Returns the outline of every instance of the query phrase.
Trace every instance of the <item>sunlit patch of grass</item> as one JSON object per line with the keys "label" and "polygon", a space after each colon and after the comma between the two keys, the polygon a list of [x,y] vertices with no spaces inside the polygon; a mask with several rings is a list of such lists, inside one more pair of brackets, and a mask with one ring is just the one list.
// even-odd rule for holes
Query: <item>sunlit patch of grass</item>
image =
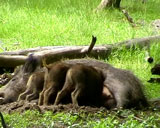
{"label": "sunlit patch of grass", "polygon": [[[111,9],[102,11],[98,13],[93,12],[94,8],[98,5],[99,1],[95,0],[88,0],[86,3],[86,0],[81,0],[76,1],[72,0],[61,1],[55,0],[39,0],[35,1],[27,0],[2,0],[0,7],[0,40],[6,44],[7,50],[23,49],[31,47],[51,45],[88,45],[91,39],[91,35],[95,35],[98,39],[97,44],[107,44],[117,42],[128,39],[133,38],[147,36],[152,35],[153,31],[150,26],[150,22],[154,19],[158,18],[159,12],[158,14],[159,5],[158,7],[159,0],[155,3],[149,0],[147,4],[141,4],[141,1],[130,1],[126,0],[122,1],[122,7],[126,7],[130,14],[136,22],[141,21],[145,22],[144,26],[139,26],[135,28],[132,28],[122,13],[118,10]],[[15,42],[18,42],[19,44],[15,49],[14,45]]]}
{"label": "sunlit patch of grass", "polygon": [[148,98],[152,98],[159,97],[159,92],[160,88],[159,84],[155,83],[148,83],[147,81],[152,77],[159,77],[157,76],[153,76],[151,73],[151,69],[155,64],[159,62],[159,55],[160,49],[159,51],[160,45],[158,44],[153,44],[155,45],[151,45],[151,52],[150,50],[151,55],[154,59],[154,62],[151,64],[145,61],[145,55],[146,49],[141,49],[137,48],[137,50],[129,50],[129,51],[124,49],[124,50],[114,52],[111,57],[110,57],[108,62],[114,66],[119,68],[126,69],[131,71],[143,82],[145,86],[145,90],[148,97]]}

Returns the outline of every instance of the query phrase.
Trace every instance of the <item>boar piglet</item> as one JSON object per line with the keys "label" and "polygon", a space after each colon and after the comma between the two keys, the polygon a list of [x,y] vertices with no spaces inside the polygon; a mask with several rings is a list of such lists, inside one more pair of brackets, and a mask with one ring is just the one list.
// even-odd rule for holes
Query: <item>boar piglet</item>
{"label": "boar piglet", "polygon": [[101,71],[99,69],[99,71],[92,67],[93,66],[88,66],[80,64],[75,64],[77,65],[73,65],[68,71],[66,77],[65,83],[62,89],[57,95],[55,102],[55,105],[58,105],[64,97],[66,97],[67,94],[71,94],[72,101],[73,105],[77,106],[82,105],[99,106],[100,104],[102,92],[103,87],[103,83],[104,79]]}

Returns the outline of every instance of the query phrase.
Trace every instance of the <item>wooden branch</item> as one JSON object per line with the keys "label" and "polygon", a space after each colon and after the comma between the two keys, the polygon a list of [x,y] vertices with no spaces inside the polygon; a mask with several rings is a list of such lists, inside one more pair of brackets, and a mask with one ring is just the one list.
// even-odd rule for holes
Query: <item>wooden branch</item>
{"label": "wooden branch", "polygon": [[[28,53],[33,53],[35,57],[36,56],[41,57],[46,57],[47,63],[50,63],[55,61],[60,60],[64,58],[71,58],[69,59],[76,58],[82,58],[86,56],[86,52],[88,51],[88,46],[54,46],[50,47],[41,47],[25,50],[17,51],[17,54],[16,51],[12,52],[4,52],[0,54],[0,67],[14,67],[21,64],[24,64],[25,61]],[[115,50],[120,49],[123,47],[124,47],[127,49],[133,48],[133,49],[137,46],[141,47],[142,48],[147,46],[152,43],[159,42],[160,42],[160,35],[158,35],[156,36],[147,37],[143,38],[138,38],[125,41],[108,45],[99,46],[95,46],[94,48],[93,46],[94,42],[90,47],[93,47],[89,55],[87,54],[88,56],[96,58],[100,57],[104,57],[107,58],[110,54],[112,52]],[[18,55],[20,54],[24,53],[23,54],[25,53],[25,55]],[[93,42],[97,40],[95,39],[91,40],[93,41]]]}
{"label": "wooden branch", "polygon": [[102,0],[98,6],[97,5],[96,11],[101,10],[105,8],[106,8],[107,5],[111,5],[111,2],[113,1],[109,0]]}
{"label": "wooden branch", "polygon": [[[29,53],[37,52],[46,50],[57,49],[65,47],[63,46],[44,46],[46,47],[42,47],[30,48],[24,50],[20,50],[8,52],[4,52],[0,53],[0,55],[27,55]],[[70,47],[69,45],[68,47]]]}
{"label": "wooden branch", "polygon": [[[60,60],[64,58],[70,58],[68,59],[78,58],[82,58],[86,56],[86,50],[87,48],[88,50],[88,46],[80,46],[82,47],[78,46],[79,47],[73,46],[75,47],[65,48],[65,47],[60,50],[48,50],[40,52],[38,52],[34,53],[34,56],[37,56],[42,58],[46,58],[47,63],[51,63],[51,62]],[[107,54],[111,52],[109,52],[110,50],[111,49],[106,49],[106,47],[102,46],[96,46],[98,47],[94,47],[90,53],[89,55],[87,54],[88,56],[96,58],[98,58],[100,55],[101,57],[105,55],[108,56]]]}
{"label": "wooden branch", "polygon": [[120,6],[121,0],[101,0],[101,2],[100,3],[94,11],[97,11],[102,10],[108,7],[111,7],[120,8]]}
{"label": "wooden branch", "polygon": [[4,55],[0,55],[0,67],[16,67],[18,65],[24,64],[27,58],[27,56],[17,56],[19,55],[14,56]]}
{"label": "wooden branch", "polygon": [[131,25],[132,27],[136,27],[136,24],[133,20],[133,19],[125,9],[122,9],[122,12],[128,21]]}
{"label": "wooden branch", "polygon": [[[0,53],[0,55],[27,55],[29,53],[37,52],[41,51],[50,50],[57,49],[55,50],[59,49],[64,48],[64,47],[64,46],[45,46],[46,47],[41,47],[31,48],[23,50],[14,51],[8,52],[4,52]],[[92,36],[92,41],[88,50],[88,52],[90,52],[94,46],[96,42],[96,37]],[[65,46],[66,49],[67,48],[70,48],[75,46]]]}
{"label": "wooden branch", "polygon": [[87,54],[91,54],[90,53],[92,50],[96,42],[97,38],[93,36],[92,35],[92,40],[88,49]]}
{"label": "wooden branch", "polygon": [[4,118],[1,112],[0,113],[1,122],[3,127],[3,128],[7,128],[8,127],[5,122]]}
{"label": "wooden branch", "polygon": [[126,49],[135,48],[137,46],[139,46],[141,48],[146,47],[151,44],[153,43],[157,43],[160,42],[160,35],[155,35],[157,36],[153,36],[141,38],[137,38],[129,40],[123,41],[124,42],[115,43],[113,46],[113,48],[117,49],[118,48],[122,46],[126,48]]}
{"label": "wooden branch", "polygon": [[[118,47],[122,45],[127,45],[124,47],[129,48],[132,46],[139,45],[141,47],[148,46],[148,44],[152,43],[154,41],[159,41],[160,39],[160,35],[156,35],[158,36],[153,36],[141,38],[137,38],[129,40],[125,40],[127,41],[113,43],[113,45],[104,45],[102,46],[110,47],[114,47],[114,48]],[[0,53],[0,55],[27,55],[29,53],[37,52],[41,51],[50,50],[56,49],[54,50],[60,50],[64,48],[70,48],[68,49],[75,47],[77,48],[82,46],[47,46],[45,47],[41,47],[31,48],[23,50],[14,51],[10,52],[4,52]]]}

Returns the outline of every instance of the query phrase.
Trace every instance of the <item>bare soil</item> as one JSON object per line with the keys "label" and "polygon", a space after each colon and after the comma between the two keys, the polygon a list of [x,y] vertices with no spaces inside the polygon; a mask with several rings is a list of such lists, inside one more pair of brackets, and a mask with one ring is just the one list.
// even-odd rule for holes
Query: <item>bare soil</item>
{"label": "bare soil", "polygon": [[[12,114],[10,113],[17,112],[22,113],[27,110],[37,110],[41,113],[44,113],[46,111],[52,111],[53,113],[62,112],[83,112],[81,111],[85,112],[90,113],[95,113],[99,111],[103,111],[107,112],[110,110],[107,110],[107,109],[103,107],[97,108],[98,107],[84,106],[74,106],[71,104],[61,105],[63,104],[57,105],[41,106],[37,105],[38,100],[35,100],[31,102],[25,101],[14,102],[6,104],[0,105],[0,111],[3,111],[1,112]],[[160,101],[158,100],[159,101],[155,100],[157,101],[152,101],[152,107],[146,109],[151,110],[152,110],[156,108],[156,110],[160,110]],[[115,108],[114,110],[116,110]]]}
{"label": "bare soil", "polygon": [[46,111],[52,111],[53,113],[60,112],[79,112],[83,111],[91,113],[94,113],[100,111],[108,111],[107,109],[103,107],[97,108],[98,107],[82,106],[73,106],[72,104],[60,105],[56,105],[42,106],[38,106],[36,102],[38,101],[29,102],[25,101],[20,101],[18,102],[14,102],[2,105],[0,105],[0,111],[4,111],[3,112],[11,114],[11,113],[15,112],[19,112],[21,113],[27,110],[37,110],[41,113],[44,113]]}

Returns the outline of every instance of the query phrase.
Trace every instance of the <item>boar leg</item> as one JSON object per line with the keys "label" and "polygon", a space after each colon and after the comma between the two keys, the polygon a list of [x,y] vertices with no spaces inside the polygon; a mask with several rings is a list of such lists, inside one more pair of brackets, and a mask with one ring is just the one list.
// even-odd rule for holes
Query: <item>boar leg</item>
{"label": "boar leg", "polygon": [[78,106],[78,97],[80,97],[83,92],[83,89],[81,88],[77,88],[80,86],[75,86],[77,87],[71,94],[72,101],[73,105]]}
{"label": "boar leg", "polygon": [[40,94],[38,102],[38,105],[43,105],[44,98],[44,94],[45,90],[43,90]]}
{"label": "boar leg", "polygon": [[30,94],[31,93],[33,92],[30,90],[26,90],[25,92],[19,95],[18,100],[18,101],[23,100],[25,100],[26,96]]}
{"label": "boar leg", "polygon": [[38,98],[39,97],[38,93],[33,93],[29,95],[25,98],[27,99],[25,100],[30,101]]}
{"label": "boar leg", "polygon": [[51,87],[47,89],[44,93],[44,103],[43,101],[44,105],[48,105],[49,103],[50,96],[56,91],[54,89],[51,85]]}
{"label": "boar leg", "polygon": [[64,84],[64,86],[60,92],[58,92],[54,105],[58,105],[62,99],[66,96],[71,93],[72,89],[72,84],[68,84],[68,82]]}

